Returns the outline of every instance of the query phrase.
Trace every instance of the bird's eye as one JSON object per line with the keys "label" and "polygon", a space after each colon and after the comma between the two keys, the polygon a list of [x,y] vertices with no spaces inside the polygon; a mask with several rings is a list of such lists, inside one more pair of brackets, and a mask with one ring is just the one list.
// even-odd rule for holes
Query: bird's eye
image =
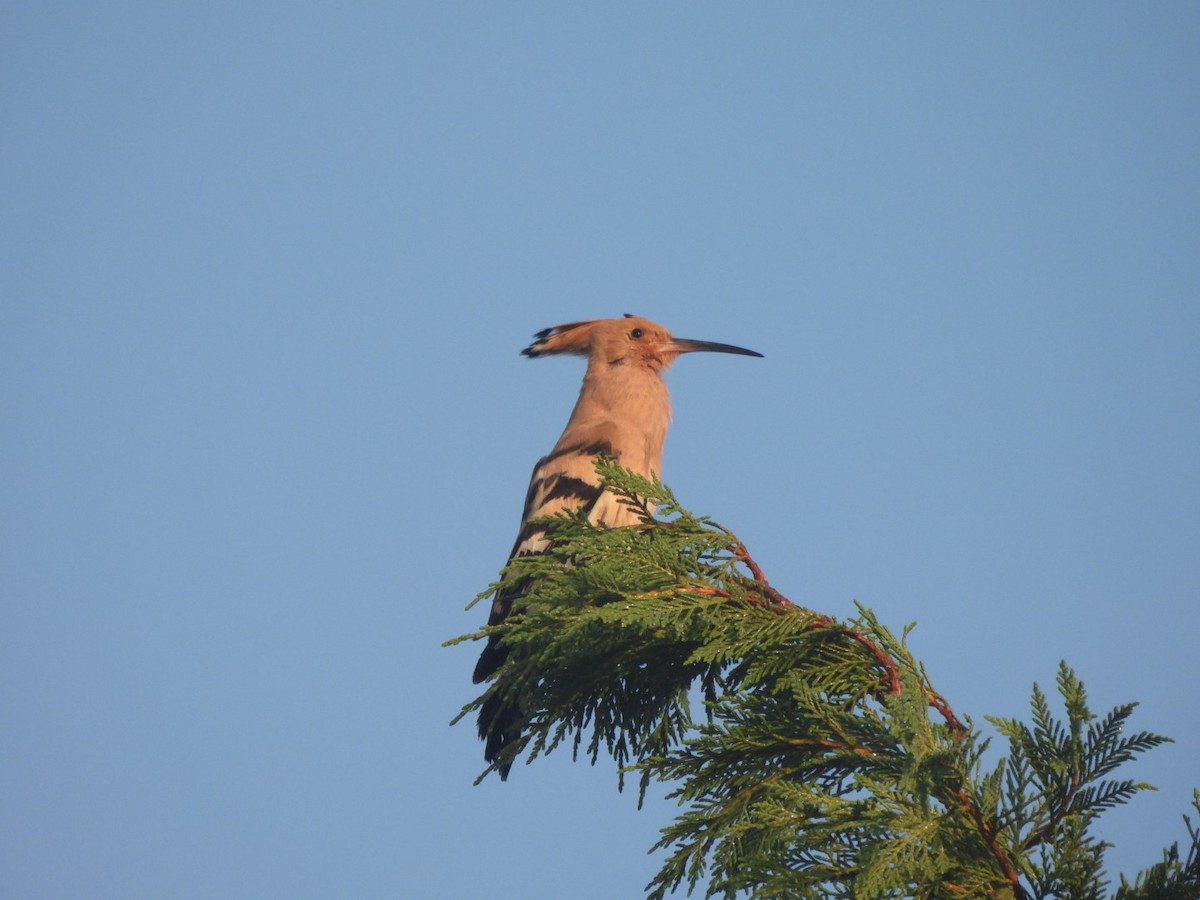
{"label": "bird's eye", "polygon": [[644,333],[641,328],[634,328],[630,333],[630,337],[634,339],[638,339],[642,338]]}

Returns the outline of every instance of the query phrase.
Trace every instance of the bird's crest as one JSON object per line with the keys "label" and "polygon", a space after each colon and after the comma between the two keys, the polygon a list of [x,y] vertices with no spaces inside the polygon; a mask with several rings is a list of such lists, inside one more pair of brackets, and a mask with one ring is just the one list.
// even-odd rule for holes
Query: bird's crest
{"label": "bird's crest", "polygon": [[523,355],[532,358],[554,354],[568,354],[587,355],[591,352],[593,332],[596,324],[604,320],[585,320],[553,326],[537,332],[533,343],[522,351]]}

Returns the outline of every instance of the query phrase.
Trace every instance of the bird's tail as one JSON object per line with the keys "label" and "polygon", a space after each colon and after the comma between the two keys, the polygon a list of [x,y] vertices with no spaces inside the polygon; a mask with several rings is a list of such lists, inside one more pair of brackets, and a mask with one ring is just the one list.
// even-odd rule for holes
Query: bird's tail
{"label": "bird's tail", "polygon": [[[484,757],[488,763],[495,763],[507,745],[517,740],[521,733],[517,723],[520,719],[519,710],[512,704],[494,695],[486,699],[480,710],[478,717],[478,729],[480,738],[486,741]],[[511,767],[511,762],[504,762],[497,768],[501,780],[506,780]]]}

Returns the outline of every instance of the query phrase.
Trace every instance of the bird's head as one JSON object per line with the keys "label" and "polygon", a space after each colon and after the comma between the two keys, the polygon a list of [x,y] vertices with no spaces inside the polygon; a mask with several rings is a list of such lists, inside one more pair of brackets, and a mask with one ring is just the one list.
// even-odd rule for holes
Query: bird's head
{"label": "bird's head", "polygon": [[554,354],[574,354],[588,357],[590,365],[628,365],[641,366],[657,372],[664,370],[682,353],[706,351],[761,357],[761,353],[728,344],[673,337],[664,327],[644,318],[627,314],[621,319],[602,319],[574,322],[545,329],[535,334],[535,341],[521,353],[531,358]]}

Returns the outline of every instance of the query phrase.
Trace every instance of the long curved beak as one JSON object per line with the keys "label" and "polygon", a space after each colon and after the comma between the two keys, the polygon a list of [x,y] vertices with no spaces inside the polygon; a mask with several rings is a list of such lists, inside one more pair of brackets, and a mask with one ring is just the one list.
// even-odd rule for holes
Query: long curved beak
{"label": "long curved beak", "polygon": [[695,352],[717,352],[743,355],[762,358],[763,354],[737,346],[715,342],[677,338],[673,338],[671,342],[671,349],[678,353]]}

